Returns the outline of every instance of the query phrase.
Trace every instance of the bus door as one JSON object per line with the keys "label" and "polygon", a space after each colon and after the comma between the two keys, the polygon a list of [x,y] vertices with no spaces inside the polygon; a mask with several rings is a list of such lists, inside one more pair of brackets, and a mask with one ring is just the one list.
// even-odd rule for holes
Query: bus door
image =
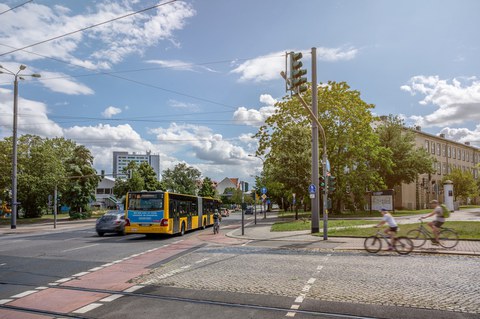
{"label": "bus door", "polygon": [[198,197],[198,203],[197,207],[198,215],[198,227],[201,228],[206,226],[203,221],[203,211],[202,198]]}
{"label": "bus door", "polygon": [[191,230],[192,228],[192,216],[193,214],[191,205],[189,205],[190,207],[188,208],[187,217],[187,230]]}
{"label": "bus door", "polygon": [[178,209],[176,204],[177,204],[175,200],[171,200],[170,205],[170,209],[171,217],[173,221],[173,233],[177,233],[179,232],[180,222],[180,218]]}

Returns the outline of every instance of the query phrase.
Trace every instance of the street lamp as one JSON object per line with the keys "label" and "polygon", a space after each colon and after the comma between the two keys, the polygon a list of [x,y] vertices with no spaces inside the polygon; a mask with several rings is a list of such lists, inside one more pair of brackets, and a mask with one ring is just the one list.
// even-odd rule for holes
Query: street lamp
{"label": "street lamp", "polygon": [[[0,74],[8,74],[14,76],[14,89],[13,122],[13,130],[12,153],[12,192],[11,215],[11,229],[16,229],[17,205],[18,205],[17,200],[17,129],[18,107],[18,79],[23,80],[25,79],[18,73],[26,69],[26,65],[20,65],[19,70],[15,73],[4,67],[0,64]],[[42,75],[34,73],[35,74],[22,75],[25,76],[29,76],[38,78]]]}

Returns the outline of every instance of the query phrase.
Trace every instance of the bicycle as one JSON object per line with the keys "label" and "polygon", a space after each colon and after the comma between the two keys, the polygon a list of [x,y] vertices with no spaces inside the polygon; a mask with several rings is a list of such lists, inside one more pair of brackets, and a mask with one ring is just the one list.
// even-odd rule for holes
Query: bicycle
{"label": "bicycle", "polygon": [[[427,239],[431,240],[432,242],[436,241],[434,235],[423,225],[424,223],[422,219],[418,219],[421,222],[419,228],[411,230],[407,233],[407,237],[413,241],[415,247],[418,248],[424,245]],[[451,248],[455,247],[458,243],[459,239],[458,233],[452,229],[448,228],[440,227],[439,238],[438,242],[442,247],[447,248]]]}
{"label": "bicycle", "polygon": [[366,238],[364,242],[364,247],[368,253],[376,253],[382,249],[382,238],[389,246],[393,246],[393,247],[397,253],[402,255],[409,254],[414,248],[412,240],[407,237],[403,236],[396,237],[396,241],[393,241],[393,245],[390,245],[389,237],[382,232],[378,230],[376,234]]}

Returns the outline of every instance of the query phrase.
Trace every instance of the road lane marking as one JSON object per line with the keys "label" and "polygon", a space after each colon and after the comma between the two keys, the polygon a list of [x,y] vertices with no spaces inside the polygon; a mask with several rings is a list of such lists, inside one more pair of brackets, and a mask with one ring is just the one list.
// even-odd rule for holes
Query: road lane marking
{"label": "road lane marking", "polygon": [[119,298],[124,296],[125,295],[117,294],[112,294],[114,295],[110,295],[110,296],[100,300],[100,302],[110,302],[115,300]]}
{"label": "road lane marking", "polygon": [[29,290],[27,291],[26,291],[22,293],[16,294],[18,295],[11,296],[11,298],[21,298],[32,294],[38,292],[37,290]]}
{"label": "road lane marking", "polygon": [[0,299],[0,304],[5,304],[10,302],[14,300],[12,299]]}
{"label": "road lane marking", "polygon": [[88,305],[78,309],[72,312],[75,313],[82,313],[82,314],[92,310],[99,307],[103,305],[104,304],[96,303],[92,303]]}
{"label": "road lane marking", "polygon": [[72,277],[80,277],[88,274],[91,272],[82,272],[72,275]]}
{"label": "road lane marking", "polygon": [[63,252],[68,252],[77,250],[91,247],[99,245],[100,244],[91,244],[93,245],[88,245],[80,247],[69,249],[61,251]]}
{"label": "road lane marking", "polygon": [[54,282],[57,283],[64,283],[69,281],[73,279],[74,278],[70,277],[68,278],[63,278],[56,281]]}
{"label": "road lane marking", "polygon": [[133,286],[127,289],[123,290],[123,292],[133,292],[140,289],[144,287],[143,285],[135,285],[137,286]]}

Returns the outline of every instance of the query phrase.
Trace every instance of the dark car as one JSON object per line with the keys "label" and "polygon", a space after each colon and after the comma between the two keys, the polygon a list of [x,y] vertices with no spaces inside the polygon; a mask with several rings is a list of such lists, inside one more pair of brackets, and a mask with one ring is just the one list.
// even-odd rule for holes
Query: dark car
{"label": "dark car", "polygon": [[254,213],[253,208],[252,206],[248,206],[245,210],[245,214],[252,214]]}
{"label": "dark car", "polygon": [[111,210],[104,214],[101,218],[97,219],[96,224],[96,231],[98,236],[102,236],[106,233],[116,233],[120,235],[125,235],[125,218],[124,211],[118,210]]}

